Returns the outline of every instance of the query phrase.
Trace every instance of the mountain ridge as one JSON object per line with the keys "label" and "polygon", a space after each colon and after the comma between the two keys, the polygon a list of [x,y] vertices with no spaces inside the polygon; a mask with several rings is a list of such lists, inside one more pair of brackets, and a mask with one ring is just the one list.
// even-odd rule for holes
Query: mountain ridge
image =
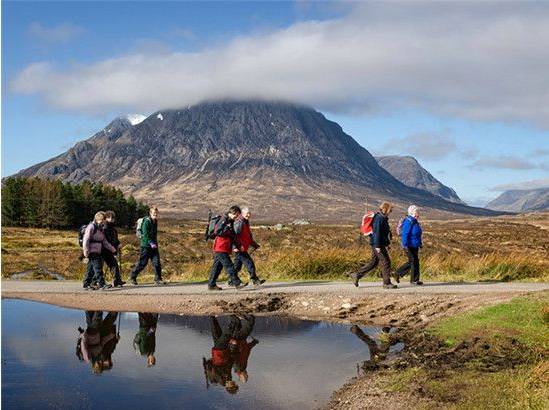
{"label": "mountain ridge", "polygon": [[369,152],[343,131],[338,124],[327,119],[320,113],[309,107],[282,102],[248,101],[222,101],[204,103],[178,110],[163,110],[155,112],[136,125],[116,119],[89,139],[80,142],[63,154],[23,170],[19,175],[58,178],[72,183],[87,179],[110,183],[140,199],[160,204],[175,215],[199,217],[210,207],[222,209],[234,203],[250,204],[263,218],[275,213],[288,218],[303,217],[320,220],[349,219],[362,211],[365,198],[371,203],[386,199],[396,202],[402,209],[412,202],[433,209],[435,214],[456,213],[490,216],[496,212],[449,202],[435,195],[404,185],[383,169]]}

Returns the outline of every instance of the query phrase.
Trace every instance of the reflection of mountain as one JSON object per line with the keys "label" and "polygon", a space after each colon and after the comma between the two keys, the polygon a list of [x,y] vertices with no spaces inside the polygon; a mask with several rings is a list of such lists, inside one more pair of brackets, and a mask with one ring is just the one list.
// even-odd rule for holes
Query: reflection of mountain
{"label": "reflection of mountain", "polygon": [[[254,328],[254,332],[260,333],[266,335],[284,335],[301,332],[312,329],[320,323],[316,321],[309,321],[292,318],[282,317],[260,317],[256,316],[256,320]],[[201,333],[210,331],[210,324],[208,316],[181,316],[173,314],[161,314],[159,321],[162,326],[170,326],[191,329]],[[222,326],[228,322],[228,316],[221,316],[217,318]]]}

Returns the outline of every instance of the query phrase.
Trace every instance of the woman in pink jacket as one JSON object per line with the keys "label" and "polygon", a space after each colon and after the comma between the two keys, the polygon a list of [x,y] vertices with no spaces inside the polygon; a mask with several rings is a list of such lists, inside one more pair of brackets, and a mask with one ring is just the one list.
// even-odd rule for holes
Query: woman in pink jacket
{"label": "woman in pink jacket", "polygon": [[99,289],[108,289],[112,285],[106,285],[102,270],[103,260],[101,255],[103,247],[114,254],[117,250],[107,241],[103,232],[103,224],[105,217],[105,213],[100,211],[95,214],[94,220],[86,227],[82,245],[84,257],[88,259],[87,269],[83,284],[85,290],[95,289],[91,287],[92,281],[97,283]]}

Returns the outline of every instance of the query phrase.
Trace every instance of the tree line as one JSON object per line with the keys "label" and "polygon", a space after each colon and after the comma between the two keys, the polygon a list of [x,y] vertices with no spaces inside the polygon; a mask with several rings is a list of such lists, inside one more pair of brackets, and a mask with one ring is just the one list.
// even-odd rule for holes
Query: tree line
{"label": "tree line", "polygon": [[59,180],[51,180],[34,177],[30,178],[22,177],[8,177],[2,181],[1,196],[2,226],[42,227],[49,228],[73,228],[92,221],[95,213],[100,210],[111,210],[115,212],[118,225],[130,228],[135,225],[137,219],[148,214],[149,207],[131,196],[125,197],[121,190],[105,184],[86,181],[79,184],[64,183]]}

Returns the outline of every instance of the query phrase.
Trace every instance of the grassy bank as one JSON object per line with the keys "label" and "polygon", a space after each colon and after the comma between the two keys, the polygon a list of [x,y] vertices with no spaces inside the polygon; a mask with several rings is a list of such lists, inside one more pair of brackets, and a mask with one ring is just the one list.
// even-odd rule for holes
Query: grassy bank
{"label": "grassy bank", "polygon": [[549,294],[523,297],[495,306],[445,319],[428,329],[429,333],[438,337],[454,348],[457,356],[453,364],[451,358],[439,359],[435,367],[432,363],[410,367],[401,371],[393,371],[384,383],[384,388],[393,392],[412,394],[422,398],[425,408],[470,409],[545,409],[549,407]]}
{"label": "grassy bank", "polygon": [[[423,277],[428,280],[461,281],[466,280],[549,280],[549,231],[538,226],[535,221],[548,218],[542,214],[535,217],[523,217],[432,222],[424,222],[425,244],[421,254]],[[346,280],[345,272],[356,268],[369,259],[370,251],[368,244],[360,239],[355,226],[308,225],[304,226],[288,226],[278,230],[268,226],[256,226],[253,233],[262,247],[253,255],[260,275],[271,280],[312,279]],[[39,274],[48,270],[58,272],[68,278],[81,279],[85,266],[78,260],[79,250],[76,240],[76,232],[25,228],[2,228],[2,276],[6,277],[18,272],[29,271]],[[201,280],[206,278],[211,261],[211,242],[203,242],[203,225],[198,222],[161,221],[159,237],[164,275],[174,280]],[[122,231],[123,253],[123,273],[127,274],[138,258],[138,243],[133,231]],[[396,243],[390,251],[394,266],[404,263],[404,254]],[[375,271],[368,279],[377,280]],[[147,271],[149,278],[153,272]]]}

